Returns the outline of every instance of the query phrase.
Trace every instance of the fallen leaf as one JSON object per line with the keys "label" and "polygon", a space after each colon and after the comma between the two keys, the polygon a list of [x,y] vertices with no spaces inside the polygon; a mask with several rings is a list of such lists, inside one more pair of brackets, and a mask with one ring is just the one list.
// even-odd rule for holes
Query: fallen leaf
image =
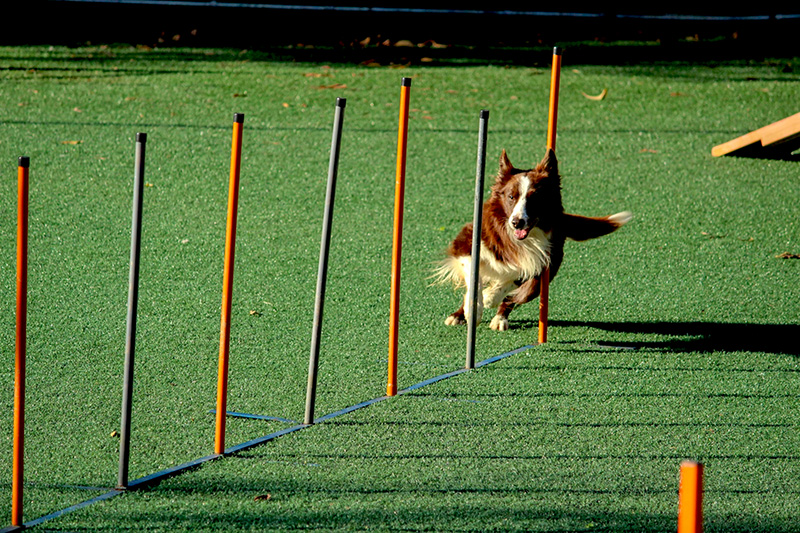
{"label": "fallen leaf", "polygon": [[343,89],[347,88],[347,84],[337,83],[336,84],[319,86],[320,87],[316,87],[321,90],[328,89]]}
{"label": "fallen leaf", "polygon": [[235,93],[234,92],[233,97],[246,97],[248,96],[246,91],[242,93]]}
{"label": "fallen leaf", "polygon": [[111,432],[110,436],[113,438],[119,437],[120,435],[118,431],[116,430],[115,430]]}
{"label": "fallen leaf", "polygon": [[259,495],[254,497],[254,501],[269,501],[271,498],[271,494],[265,494],[263,495]]}
{"label": "fallen leaf", "polygon": [[640,153],[658,153],[656,150],[647,148],[644,148],[640,150]]}
{"label": "fallen leaf", "polygon": [[78,112],[79,113],[83,111],[80,108],[76,107],[74,108],[73,109],[74,112]]}
{"label": "fallen leaf", "polygon": [[583,92],[583,96],[590,100],[599,101],[604,99],[608,93],[608,91],[605,87],[600,94],[596,95],[588,95],[587,93]]}
{"label": "fallen leaf", "polygon": [[787,252],[785,252],[775,256],[776,258],[785,259],[800,259],[800,254],[795,254]]}
{"label": "fallen leaf", "polygon": [[254,310],[250,310],[252,311],[249,311],[249,314],[253,316],[262,316],[262,313],[258,311]]}
{"label": "fallen leaf", "polygon": [[62,144],[69,145],[75,145],[80,144],[84,141],[76,140],[69,140],[67,141],[62,141],[61,145]]}

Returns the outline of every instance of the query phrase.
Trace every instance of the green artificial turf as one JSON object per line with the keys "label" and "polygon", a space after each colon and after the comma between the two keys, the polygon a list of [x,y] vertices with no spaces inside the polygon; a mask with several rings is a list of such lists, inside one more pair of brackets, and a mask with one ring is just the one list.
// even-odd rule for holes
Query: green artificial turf
{"label": "green artificial turf", "polygon": [[[148,133],[130,475],[133,480],[213,453],[226,206],[233,113],[245,113],[232,317],[229,410],[301,421],[303,417],[319,246],[335,98],[347,98],[333,229],[316,409],[320,416],[385,394],[392,226],[401,77],[412,77],[403,247],[399,383],[401,389],[464,366],[465,330],[442,324],[462,296],[447,287],[429,286],[432,266],[472,212],[479,110],[489,109],[488,182],[502,148],[518,166],[534,165],[545,152],[550,51],[534,50],[530,64],[421,63],[408,66],[297,62],[248,51],[90,47],[0,47],[0,161],[6,161],[0,186],[0,376],[6,416],[0,418],[0,498],[10,502],[17,156],[30,156],[30,252],[24,520],[28,521],[96,496],[116,484],[127,293],[134,135]],[[130,492],[38,526],[69,531],[352,529],[402,530],[673,531],[676,525],[678,468],[682,458],[706,464],[706,531],[789,532],[800,527],[798,411],[800,308],[798,198],[798,161],[710,157],[711,147],[797,112],[798,80],[795,57],[760,62],[576,64],[564,55],[557,146],[567,211],[598,216],[630,209],[636,218],[616,234],[588,243],[568,243],[564,265],[552,285],[549,343],[203,466],[147,490]],[[505,334],[478,326],[478,361],[536,341],[538,310],[534,302],[515,311]],[[228,419],[226,444],[232,446],[294,425],[288,422]]]}

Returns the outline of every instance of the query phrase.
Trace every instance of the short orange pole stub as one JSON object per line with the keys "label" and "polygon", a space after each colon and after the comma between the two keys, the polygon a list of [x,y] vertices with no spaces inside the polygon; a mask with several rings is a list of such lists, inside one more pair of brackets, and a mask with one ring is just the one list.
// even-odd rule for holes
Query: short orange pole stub
{"label": "short orange pole stub", "polygon": [[678,533],[703,533],[703,513],[702,509],[703,491],[703,464],[693,461],[685,461],[681,464],[680,473],[678,527]]}

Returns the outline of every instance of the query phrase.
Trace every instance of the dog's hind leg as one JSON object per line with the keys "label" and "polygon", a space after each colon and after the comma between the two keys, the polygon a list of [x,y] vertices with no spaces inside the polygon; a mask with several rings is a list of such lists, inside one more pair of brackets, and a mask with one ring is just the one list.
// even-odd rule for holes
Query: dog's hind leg
{"label": "dog's hind leg", "polygon": [[506,296],[500,304],[497,313],[493,318],[490,324],[490,328],[497,331],[505,331],[509,329],[509,323],[508,318],[511,312],[516,306],[530,301],[538,296],[540,291],[540,282],[539,278],[533,278],[522,283],[513,293]]}
{"label": "dog's hind leg", "polygon": [[463,304],[459,309],[450,315],[445,319],[445,324],[450,326],[461,325],[466,324],[466,318]]}

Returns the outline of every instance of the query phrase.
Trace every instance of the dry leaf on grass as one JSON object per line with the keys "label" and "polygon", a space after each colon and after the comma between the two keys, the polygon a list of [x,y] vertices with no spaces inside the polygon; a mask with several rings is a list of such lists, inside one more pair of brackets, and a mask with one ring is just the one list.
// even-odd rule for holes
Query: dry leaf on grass
{"label": "dry leaf on grass", "polygon": [[795,254],[787,252],[785,252],[775,256],[776,258],[785,259],[800,259],[800,254]]}
{"label": "dry leaf on grass", "polygon": [[596,95],[588,95],[587,93],[583,92],[583,96],[590,100],[599,101],[603,100],[607,95],[608,91],[605,87],[600,94]]}

